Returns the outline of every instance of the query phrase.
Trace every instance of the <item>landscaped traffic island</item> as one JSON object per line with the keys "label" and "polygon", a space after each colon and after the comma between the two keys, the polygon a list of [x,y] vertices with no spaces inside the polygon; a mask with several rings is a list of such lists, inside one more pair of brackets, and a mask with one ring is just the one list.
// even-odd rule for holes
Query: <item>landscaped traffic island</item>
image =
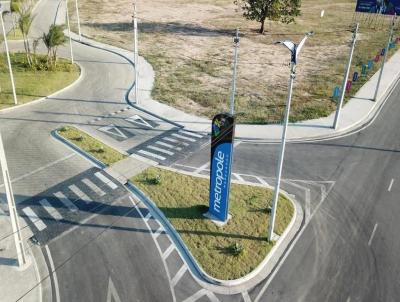
{"label": "landscaped traffic island", "polygon": [[[35,64],[31,67],[27,62],[26,53],[12,53],[10,56],[15,81],[18,104],[24,104],[50,95],[66,87],[78,79],[80,75],[80,70],[78,66],[58,57],[56,65],[49,67],[47,63],[47,56],[41,55],[35,55]],[[14,106],[14,102],[12,89],[6,57],[5,53],[0,53],[0,109]]]}
{"label": "landscaped traffic island", "polygon": [[[272,199],[272,191],[266,188],[256,186],[233,184],[230,193],[230,213],[232,217],[224,227],[220,227],[202,215],[208,210],[209,180],[205,178],[190,176],[163,169],[152,167],[131,179],[132,183],[145,193],[158,207],[169,220],[180,235],[194,257],[207,274],[218,279],[229,280],[240,278],[254,270],[265,258],[273,246],[272,242],[267,242],[267,230],[269,222],[269,214],[268,209]],[[293,203],[281,195],[278,207],[275,233],[281,235],[289,224],[294,214]]]}

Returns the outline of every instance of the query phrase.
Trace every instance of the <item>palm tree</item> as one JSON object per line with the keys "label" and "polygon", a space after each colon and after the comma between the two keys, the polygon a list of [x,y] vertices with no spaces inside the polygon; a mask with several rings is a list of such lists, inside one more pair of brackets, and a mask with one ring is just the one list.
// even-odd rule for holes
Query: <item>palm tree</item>
{"label": "palm tree", "polygon": [[28,63],[31,67],[32,66],[32,62],[30,46],[28,38],[28,34],[34,18],[29,10],[25,11],[26,10],[22,10],[19,14],[19,17],[18,24],[22,34],[24,42],[24,46]]}
{"label": "palm tree", "polygon": [[57,51],[59,46],[65,43],[67,39],[63,32],[64,28],[64,26],[60,25],[56,25],[54,24],[50,26],[48,33],[43,33],[42,39],[48,51],[47,54],[47,65],[50,66],[50,64],[54,64],[54,66],[56,66],[57,58]]}

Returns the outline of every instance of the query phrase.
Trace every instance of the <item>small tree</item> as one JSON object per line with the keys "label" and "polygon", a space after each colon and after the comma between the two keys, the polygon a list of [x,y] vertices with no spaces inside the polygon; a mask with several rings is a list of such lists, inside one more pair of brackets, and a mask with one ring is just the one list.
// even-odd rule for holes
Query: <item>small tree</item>
{"label": "small tree", "polygon": [[13,28],[14,36],[15,38],[16,30],[16,24],[17,22],[15,13],[16,14],[20,14],[22,11],[22,2],[18,0],[11,0],[10,5],[10,11],[12,14]]}
{"label": "small tree", "polygon": [[265,30],[265,23],[266,19],[276,21],[280,21],[284,23],[290,23],[294,21],[294,17],[300,15],[301,0],[236,0],[234,1],[243,11],[243,16],[250,20],[254,20],[262,24],[261,25],[259,33],[263,34]]}
{"label": "small tree", "polygon": [[28,34],[34,18],[29,10],[23,10],[19,13],[19,17],[18,24],[20,29],[23,37],[24,45],[25,50],[27,59],[29,65],[32,66],[31,52],[30,48],[30,44],[28,38]]}
{"label": "small tree", "polygon": [[56,25],[54,24],[50,26],[48,33],[43,33],[43,35],[42,39],[48,51],[47,54],[47,64],[48,66],[52,65],[56,66],[57,58],[57,53],[58,47],[65,43],[67,39],[63,32],[64,28],[62,25]]}

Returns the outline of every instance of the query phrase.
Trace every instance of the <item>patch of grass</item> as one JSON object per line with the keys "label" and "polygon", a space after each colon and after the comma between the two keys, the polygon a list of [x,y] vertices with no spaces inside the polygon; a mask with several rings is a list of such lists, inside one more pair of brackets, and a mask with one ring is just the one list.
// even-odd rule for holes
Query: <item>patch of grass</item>
{"label": "patch of grass", "polygon": [[[151,167],[130,180],[153,200],[169,220],[181,236],[193,255],[207,273],[217,278],[229,280],[242,277],[255,269],[273,247],[273,243],[266,241],[269,218],[268,211],[272,198],[272,192],[264,188],[244,185],[232,184],[230,196],[230,212],[232,219],[223,227],[219,227],[202,215],[208,210],[208,200],[209,180],[181,174],[157,168]],[[292,203],[281,195],[277,211],[276,233],[282,234],[290,222],[294,212]],[[148,181],[158,176],[162,181],[157,184]]]}
{"label": "patch of grass", "polygon": [[[72,64],[68,61],[63,59],[59,59],[56,68],[47,68],[46,61],[46,57],[41,55],[37,55],[37,63],[34,68],[29,67],[24,53],[11,53],[11,58],[18,103],[23,104],[49,95],[69,85],[79,78],[80,70],[78,66]],[[0,56],[0,109],[13,106],[14,103],[6,56],[3,52]]]}
{"label": "patch of grass", "polygon": [[63,127],[58,130],[59,135],[66,139],[84,151],[90,154],[94,157],[108,166],[121,160],[127,157],[114,149],[106,145],[82,131],[74,127]]}

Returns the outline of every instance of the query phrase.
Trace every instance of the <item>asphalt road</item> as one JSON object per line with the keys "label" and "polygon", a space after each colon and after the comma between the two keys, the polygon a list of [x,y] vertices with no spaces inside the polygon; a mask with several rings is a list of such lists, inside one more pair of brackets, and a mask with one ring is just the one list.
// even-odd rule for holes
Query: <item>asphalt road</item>
{"label": "asphalt road", "polygon": [[[311,199],[309,223],[282,264],[272,277],[247,292],[252,301],[397,301],[400,293],[400,265],[398,259],[400,248],[397,233],[400,227],[397,217],[400,212],[398,177],[399,171],[399,141],[400,85],[393,93],[378,118],[369,128],[348,137],[319,143],[289,144],[284,169],[284,177],[294,182],[310,185],[314,182],[334,182],[334,186],[327,197],[319,202]],[[56,269],[61,301],[105,301],[111,296],[116,301],[183,301],[202,290],[191,278],[187,271],[183,270],[176,284],[172,282],[182,264],[169,265],[163,255],[168,245],[162,246],[161,236],[154,240],[154,233],[159,226],[151,226],[141,218],[147,214],[132,206],[129,193],[120,188],[118,194],[105,201],[87,190],[88,203],[105,203],[102,207],[90,210],[79,205],[79,215],[84,212],[88,215],[65,217],[61,222],[72,222],[79,218],[79,227],[73,226],[43,243],[48,245],[51,257],[45,252],[48,262],[50,257]],[[78,176],[93,177],[90,164],[51,137],[51,131],[64,124],[76,124],[90,129],[89,121],[126,107],[124,96],[133,79],[132,67],[121,57],[87,46],[74,43],[76,60],[85,68],[85,73],[77,85],[43,102],[0,115],[0,129],[3,135],[17,201],[22,205],[41,198],[46,198],[75,184]],[[236,146],[234,171],[240,177],[263,176],[273,180],[276,166],[277,145],[242,144]],[[32,36],[39,35],[52,21],[59,1],[42,0],[37,11],[41,13],[33,25]],[[177,164],[199,168],[209,161],[209,150],[205,148]],[[204,292],[197,301],[245,301],[241,295],[224,296]],[[155,137],[170,130],[167,126],[147,138]],[[56,301],[56,290],[53,276],[52,300]],[[110,122],[104,118],[103,123],[92,127],[108,126]],[[62,49],[61,53],[68,54],[67,49]]]}

